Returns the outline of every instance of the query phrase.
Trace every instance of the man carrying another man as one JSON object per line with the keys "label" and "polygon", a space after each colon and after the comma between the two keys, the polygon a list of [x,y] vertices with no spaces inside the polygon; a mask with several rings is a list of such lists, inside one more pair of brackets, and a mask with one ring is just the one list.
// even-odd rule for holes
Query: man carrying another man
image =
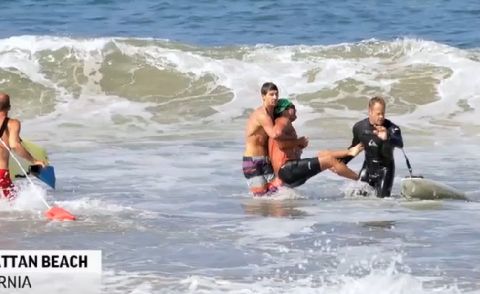
{"label": "man carrying another man", "polygon": [[243,159],[243,171],[251,192],[257,196],[276,191],[276,187],[280,185],[295,187],[302,185],[310,178],[324,170],[329,169],[341,176],[354,180],[360,177],[345,165],[365,148],[365,159],[360,178],[376,189],[378,197],[390,196],[395,168],[393,156],[394,147],[403,148],[403,143],[400,128],[385,118],[385,100],[380,97],[373,97],[369,102],[369,117],[354,125],[352,143],[348,150],[326,151],[320,151],[316,157],[300,159],[302,151],[308,144],[308,139],[304,137],[298,137],[292,123],[297,118],[295,107],[292,102],[287,99],[278,99],[278,89],[275,84],[268,82],[261,87],[262,106],[258,107],[249,117],[246,128],[246,146]]}
{"label": "man carrying another man", "polygon": [[262,85],[261,89],[262,105],[256,109],[249,117],[246,126],[246,130],[245,137],[246,145],[243,157],[243,162],[242,166],[244,175],[246,178],[251,193],[255,196],[261,196],[267,193],[276,191],[276,187],[271,183],[274,179],[274,174],[268,153],[268,138],[287,140],[292,145],[305,147],[308,143],[305,137],[298,138],[291,134],[284,133],[278,128],[274,128],[274,109],[277,104],[278,98],[278,87],[273,83],[267,82]]}

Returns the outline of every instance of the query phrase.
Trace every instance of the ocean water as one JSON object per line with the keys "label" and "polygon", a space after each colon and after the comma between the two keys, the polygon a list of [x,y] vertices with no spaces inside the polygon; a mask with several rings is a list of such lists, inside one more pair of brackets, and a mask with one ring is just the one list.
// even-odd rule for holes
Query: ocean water
{"label": "ocean water", "polygon": [[[20,181],[16,182],[23,189],[15,204],[0,203],[1,249],[100,249],[103,253],[103,293],[480,293],[480,202],[479,175],[480,39],[476,28],[480,26],[480,4],[475,1],[302,1],[265,1],[175,1],[71,1],[67,4],[54,1],[10,1],[0,4],[4,15],[0,43],[0,89],[12,95],[12,116],[22,119],[22,136],[46,147],[57,173],[57,191],[48,190],[39,183],[35,189]],[[286,189],[273,198],[255,199],[249,196],[241,168],[244,124],[250,111],[260,104],[259,88],[264,81],[276,82],[283,97],[290,97],[296,102],[299,118],[295,124],[299,133],[311,139],[305,156],[312,156],[320,149],[344,148],[350,144],[352,124],[365,117],[368,98],[376,94],[387,96],[387,116],[402,128],[407,153],[415,173],[465,191],[471,201],[430,201],[408,200],[399,197],[400,179],[408,175],[402,152],[396,151],[397,171],[391,199],[353,198],[344,195],[355,184],[325,171],[294,191]],[[41,196],[69,210],[80,218],[74,223],[47,222],[42,216]],[[360,169],[362,156],[350,163],[354,169]]]}

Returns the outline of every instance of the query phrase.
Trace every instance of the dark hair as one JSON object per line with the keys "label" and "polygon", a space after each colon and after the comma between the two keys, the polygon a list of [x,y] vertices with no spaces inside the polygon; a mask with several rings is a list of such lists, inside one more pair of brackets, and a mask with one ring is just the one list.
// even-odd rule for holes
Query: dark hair
{"label": "dark hair", "polygon": [[263,84],[261,88],[261,94],[262,96],[267,94],[269,91],[274,90],[278,92],[278,88],[274,83],[270,82],[267,82]]}
{"label": "dark hair", "polygon": [[[10,110],[11,107],[10,102],[10,98],[8,94],[2,94],[4,95],[0,95],[0,111],[6,111]],[[1,97],[2,96],[4,97]],[[2,98],[4,99],[1,99]]]}
{"label": "dark hair", "polygon": [[379,96],[376,96],[372,97],[369,101],[369,103],[368,106],[370,110],[376,103],[380,103],[384,108],[386,106],[385,101],[383,97]]}

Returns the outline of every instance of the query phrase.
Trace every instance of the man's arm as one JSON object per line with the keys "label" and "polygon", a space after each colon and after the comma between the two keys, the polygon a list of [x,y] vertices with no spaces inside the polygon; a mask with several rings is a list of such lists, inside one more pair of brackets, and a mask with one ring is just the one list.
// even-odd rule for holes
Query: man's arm
{"label": "man's arm", "polygon": [[401,134],[400,128],[392,123],[391,123],[389,127],[385,130],[385,135],[386,139],[382,145],[381,149],[381,153],[384,158],[388,158],[389,160],[393,160],[393,151],[394,147],[403,148],[403,140]]}
{"label": "man's arm", "polygon": [[295,139],[295,137],[291,135],[283,133],[284,126],[283,128],[279,126],[274,126],[274,124],[272,120],[269,116],[265,114],[261,114],[259,118],[259,122],[269,137],[273,139]]}
{"label": "man's arm", "polygon": [[[357,123],[352,129],[353,138],[352,141],[351,145],[347,148],[349,149],[359,144],[360,142],[359,135],[358,137]],[[348,156],[346,157],[342,158],[339,160],[346,164],[351,161],[354,157],[352,156]]]}
{"label": "man's arm", "polygon": [[273,139],[277,142],[278,146],[281,150],[285,150],[295,148],[303,148],[307,147],[308,143],[308,138],[304,137],[297,138],[296,133],[293,128],[292,123],[287,119],[283,117],[280,117],[275,120],[274,128],[276,132],[281,133],[285,137],[289,139],[280,138]]}
{"label": "man's arm", "polygon": [[20,156],[35,165],[41,165],[43,168],[46,164],[43,161],[39,160],[37,160],[25,149],[21,143],[21,140],[19,135],[20,133],[21,126],[19,121],[14,119],[11,119],[8,124],[9,136],[9,143],[11,150],[12,150]]}
{"label": "man's arm", "polygon": [[398,147],[399,148],[403,148],[403,140],[401,134],[400,128],[394,124],[390,121],[387,121],[385,126],[376,126],[374,132],[374,133],[378,138],[382,140],[384,144],[383,145],[388,148]]}
{"label": "man's arm", "polygon": [[276,139],[278,146],[281,150],[286,150],[294,148],[302,148],[302,149],[308,146],[308,139],[305,137],[303,136],[297,139],[292,139],[282,140]]}
{"label": "man's arm", "polygon": [[388,129],[388,143],[393,146],[399,148],[403,148],[403,141],[400,128],[394,124],[392,123],[390,127]]}

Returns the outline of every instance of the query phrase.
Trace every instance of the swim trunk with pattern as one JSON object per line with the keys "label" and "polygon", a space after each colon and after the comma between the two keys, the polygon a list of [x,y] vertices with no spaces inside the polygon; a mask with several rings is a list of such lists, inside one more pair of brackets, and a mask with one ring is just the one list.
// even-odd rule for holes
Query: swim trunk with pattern
{"label": "swim trunk with pattern", "polygon": [[250,192],[255,196],[261,196],[273,192],[277,191],[277,188],[271,183],[274,179],[274,173],[269,158],[266,156],[261,156],[245,157],[244,155],[242,167],[244,175],[246,177]]}

